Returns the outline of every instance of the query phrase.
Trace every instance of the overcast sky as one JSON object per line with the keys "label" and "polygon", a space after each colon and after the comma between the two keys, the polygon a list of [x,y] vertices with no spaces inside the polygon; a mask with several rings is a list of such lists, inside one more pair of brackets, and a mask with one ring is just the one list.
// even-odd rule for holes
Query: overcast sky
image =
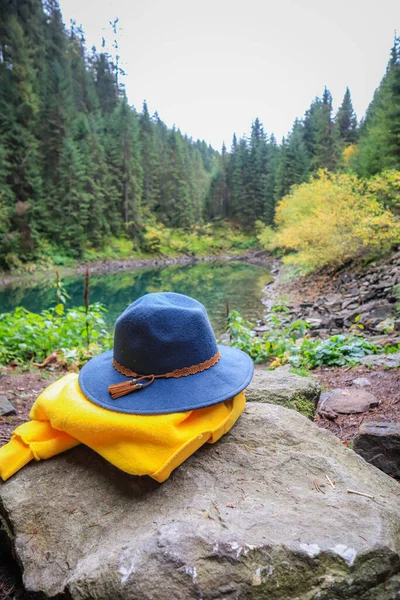
{"label": "overcast sky", "polygon": [[108,21],[119,18],[121,31],[119,37],[122,66],[126,72],[125,83],[129,101],[140,111],[145,98],[151,113],[157,111],[169,127],[174,124],[194,139],[202,138],[219,150],[223,141],[230,148],[233,132],[240,136],[249,132],[251,122],[258,116],[268,133],[274,133],[278,140],[290,130],[295,117],[301,118],[315,96],[321,96],[325,85],[332,91],[335,110],[340,105],[347,85],[351,91],[354,106],[359,118],[363,115],[385,70],[395,30],[400,31],[400,0],[334,0],[330,3],[319,0],[160,0],[60,0],[65,23],[72,19],[83,26],[88,44],[100,47],[102,35],[112,40]]}

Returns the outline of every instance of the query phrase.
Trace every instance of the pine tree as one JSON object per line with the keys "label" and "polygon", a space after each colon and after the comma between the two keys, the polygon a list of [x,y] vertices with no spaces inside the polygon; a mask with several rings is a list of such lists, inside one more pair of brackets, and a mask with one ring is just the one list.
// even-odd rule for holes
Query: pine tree
{"label": "pine tree", "polygon": [[322,103],[321,99],[317,97],[313,101],[308,109],[305,114],[303,123],[304,127],[304,132],[303,137],[307,152],[310,158],[311,163],[314,162],[317,149],[316,131],[317,129],[318,113],[320,112]]}
{"label": "pine tree", "polygon": [[263,217],[265,212],[266,196],[266,186],[269,167],[268,162],[268,150],[266,136],[262,126],[258,118],[252,124],[249,144],[248,167],[249,191],[249,196],[247,202],[253,205],[247,207],[248,217],[251,222]]}
{"label": "pine tree", "polygon": [[266,179],[264,214],[264,219],[266,224],[270,225],[273,223],[275,214],[275,193],[277,170],[279,158],[279,149],[275,137],[271,135],[268,145],[268,171]]}
{"label": "pine tree", "polygon": [[357,139],[357,118],[353,107],[349,88],[347,87],[342,103],[337,113],[335,120],[335,132],[338,139],[340,141],[345,145],[356,143]]}
{"label": "pine tree", "polygon": [[215,164],[215,169],[212,175],[209,191],[207,196],[206,209],[207,218],[212,220],[218,218],[226,218],[230,214],[229,199],[229,184],[228,180],[229,166],[229,159],[225,144],[223,142],[221,153],[219,157],[218,163]]}
{"label": "pine tree", "polygon": [[142,112],[139,119],[139,125],[143,174],[143,202],[149,212],[159,203],[160,187],[158,176],[158,169],[159,157],[157,151],[155,126],[149,114],[147,103],[144,101]]}
{"label": "pine tree", "polygon": [[[90,68],[93,74],[97,96],[103,115],[110,115],[117,105],[119,93],[118,91],[116,75],[116,70],[108,54],[104,51],[97,55],[95,48],[93,48],[90,63]],[[104,49],[104,39],[103,41],[103,51]]]}
{"label": "pine tree", "polygon": [[140,150],[138,117],[129,106],[125,96],[117,105],[110,117],[106,147],[107,161],[110,166],[110,173],[112,184],[118,192],[118,209],[126,230],[132,235],[136,235],[141,227],[142,182],[143,178]]}
{"label": "pine tree", "polygon": [[0,173],[3,204],[9,225],[12,244],[8,244],[9,250],[14,256],[13,260],[34,258],[39,234],[37,226],[40,222],[42,191],[38,142],[35,131],[38,118],[39,104],[38,89],[36,79],[36,71],[32,55],[32,42],[23,30],[28,26],[23,20],[32,14],[25,10],[23,15],[19,14],[16,3],[6,3],[1,6],[0,15],[1,54],[0,69],[0,143],[5,162]]}
{"label": "pine tree", "polygon": [[304,139],[304,126],[297,118],[287,140],[283,139],[278,162],[276,178],[275,193],[275,199],[278,201],[289,192],[291,187],[307,181],[310,173],[310,160]]}
{"label": "pine tree", "polygon": [[227,181],[229,198],[228,203],[228,216],[236,221],[240,218],[240,201],[242,181],[241,178],[241,169],[238,144],[236,134],[233,134],[230,156],[227,167]]}
{"label": "pine tree", "polygon": [[163,221],[170,226],[175,227],[187,227],[194,223],[194,214],[192,201],[186,176],[185,157],[185,150],[182,136],[179,130],[173,128],[168,134],[166,142],[166,148],[167,154],[165,178],[164,199],[163,213],[164,217]]}
{"label": "pine tree", "polygon": [[356,170],[360,175],[367,176],[373,175],[384,169],[400,169],[400,39],[396,37],[386,72],[377,91],[375,92],[373,100],[368,108],[365,120],[360,129],[360,138],[358,146],[358,152],[353,163]]}
{"label": "pine tree", "polygon": [[336,164],[336,159],[335,142],[333,129],[332,112],[332,97],[328,89],[325,87],[321,103],[318,106],[318,111],[316,112],[315,133],[315,152],[312,161],[312,166],[315,171],[321,168],[326,168],[329,170],[333,170]]}

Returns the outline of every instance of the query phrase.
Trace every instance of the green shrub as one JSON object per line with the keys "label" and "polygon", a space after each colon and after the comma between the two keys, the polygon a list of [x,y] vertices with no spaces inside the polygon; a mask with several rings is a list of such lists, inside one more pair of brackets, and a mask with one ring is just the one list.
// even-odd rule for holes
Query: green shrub
{"label": "green shrub", "polygon": [[385,198],[391,198],[390,207],[398,206],[398,188],[400,188],[400,173],[392,172],[390,178],[379,176],[367,181],[346,173],[332,173],[322,170],[309,182],[294,186],[288,195],[279,202],[276,208],[275,222],[277,229],[276,234],[272,236],[267,230],[258,237],[263,246],[285,252],[284,262],[298,266],[305,272],[311,271],[327,266],[339,266],[348,260],[356,259],[366,255],[374,255],[387,252],[393,244],[400,241],[400,220],[386,205]]}
{"label": "green shrub", "polygon": [[[32,362],[41,362],[54,351],[58,350],[61,356],[68,363],[77,361],[84,362],[92,356],[110,348],[112,343],[111,333],[107,330],[103,317],[104,309],[100,303],[94,303],[89,307],[87,316],[84,307],[61,310],[62,304],[37,314],[20,307],[9,313],[0,314],[0,364],[6,365],[12,362],[19,365],[23,365]],[[90,343],[87,348],[87,325]]]}
{"label": "green shrub", "polygon": [[310,338],[305,334],[309,326],[305,321],[299,320],[291,323],[288,319],[282,303],[273,309],[267,319],[268,332],[258,337],[252,329],[252,325],[244,320],[242,316],[236,311],[231,311],[228,317],[227,330],[231,345],[240,349],[245,352],[257,363],[268,363],[273,368],[287,363],[297,368],[312,369],[322,365],[331,366],[339,366],[357,364],[364,355],[376,353],[382,349],[372,344],[365,338],[354,335],[335,335],[325,340]]}

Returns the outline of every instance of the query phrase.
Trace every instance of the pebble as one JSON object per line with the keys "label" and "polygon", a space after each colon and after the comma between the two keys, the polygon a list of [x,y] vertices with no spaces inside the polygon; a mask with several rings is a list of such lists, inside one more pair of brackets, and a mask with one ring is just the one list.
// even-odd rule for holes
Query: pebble
{"label": "pebble", "polygon": [[13,414],[17,414],[17,412],[13,405],[9,402],[7,396],[3,395],[0,395],[0,416],[10,415]]}
{"label": "pebble", "polygon": [[360,377],[355,379],[352,381],[352,384],[357,386],[360,387],[366,387],[371,385],[371,384],[370,380],[364,377]]}

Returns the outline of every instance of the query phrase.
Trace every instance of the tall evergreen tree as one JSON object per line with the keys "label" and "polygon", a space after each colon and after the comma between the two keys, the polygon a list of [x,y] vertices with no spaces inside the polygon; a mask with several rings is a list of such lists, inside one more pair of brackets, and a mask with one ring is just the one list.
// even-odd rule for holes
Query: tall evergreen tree
{"label": "tall evergreen tree", "polygon": [[332,110],[332,97],[328,89],[325,87],[321,103],[318,105],[319,109],[316,114],[315,135],[315,152],[312,161],[312,166],[314,170],[321,168],[326,168],[332,171],[336,164],[336,159],[335,142],[333,129]]}
{"label": "tall evergreen tree", "polygon": [[358,146],[358,154],[354,161],[356,170],[363,176],[371,176],[384,169],[400,169],[400,37],[397,37],[394,42],[386,72],[377,91],[367,111],[366,118],[360,133],[360,140]]}
{"label": "tall evergreen tree", "polygon": [[310,160],[304,139],[304,126],[300,121],[296,119],[291,132],[287,140],[283,139],[279,157],[276,175],[275,196],[277,201],[287,194],[292,186],[307,181],[310,171]]}
{"label": "tall evergreen tree", "polygon": [[[32,41],[25,32],[27,28],[26,18],[35,17],[35,3],[32,3],[32,11],[24,10],[21,15],[18,4],[11,2],[3,2],[0,11],[0,37],[1,49],[0,72],[0,143],[5,162],[2,169],[0,183],[3,191],[2,200],[8,219],[10,229],[7,247],[15,257],[14,262],[19,258],[30,259],[34,257],[38,241],[42,194],[42,184],[39,161],[39,147],[35,130],[38,122],[39,102],[39,92],[36,79],[37,73],[33,58]],[[41,24],[34,22],[35,27]]]}
{"label": "tall evergreen tree", "polygon": [[160,188],[158,177],[158,171],[159,157],[157,151],[156,135],[155,126],[149,114],[147,103],[144,101],[142,113],[139,118],[141,151],[143,174],[143,202],[148,211],[152,211],[159,202]]}
{"label": "tall evergreen tree", "polygon": [[194,223],[194,214],[192,201],[186,176],[185,153],[185,148],[182,136],[179,130],[173,129],[168,133],[166,146],[167,154],[167,161],[165,179],[164,212],[164,222],[169,225],[175,227],[187,227]]}
{"label": "tall evergreen tree", "polygon": [[355,143],[357,140],[357,118],[353,107],[349,88],[347,87],[342,103],[336,115],[335,122],[335,132],[338,139],[346,145]]}
{"label": "tall evergreen tree", "polygon": [[136,233],[140,227],[141,221],[142,187],[143,174],[141,162],[140,150],[138,117],[129,106],[125,96],[122,101],[118,103],[110,118],[107,145],[107,161],[110,166],[112,184],[117,191],[119,200],[118,205],[119,211],[126,228],[132,233]]}

